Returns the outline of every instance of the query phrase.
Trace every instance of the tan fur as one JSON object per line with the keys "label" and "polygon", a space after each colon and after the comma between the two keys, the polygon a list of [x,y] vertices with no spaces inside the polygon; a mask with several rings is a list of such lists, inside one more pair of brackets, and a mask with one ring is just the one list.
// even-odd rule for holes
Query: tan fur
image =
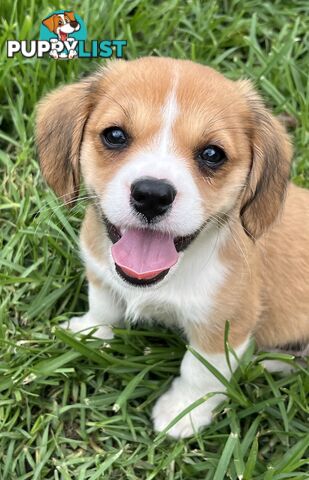
{"label": "tan fur", "polygon": [[85,243],[88,249],[90,249],[93,254],[94,258],[99,262],[106,261],[106,232],[105,228],[96,211],[92,205],[88,206],[81,230],[81,241]]}
{"label": "tan fur", "polygon": [[239,224],[232,224],[230,228],[233,240],[221,250],[221,259],[228,268],[229,272],[226,279],[225,283],[216,296],[215,306],[208,320],[207,330],[203,324],[197,325],[193,325],[187,333],[189,338],[194,345],[209,353],[215,353],[222,352],[224,345],[224,336],[227,320],[229,323],[229,335],[228,340],[230,345],[235,348],[242,344],[254,329],[260,314],[260,303],[259,299],[260,279],[256,273],[257,267],[257,259],[254,252],[255,248],[251,241]]}
{"label": "tan fur", "polygon": [[[61,21],[62,23],[62,17],[57,14],[55,14],[43,20],[42,23],[52,32],[56,33],[56,30],[59,25],[59,23],[57,22]],[[75,17],[73,11],[66,11],[65,10],[64,15],[67,16],[70,21],[75,21]]]}
{"label": "tan fur", "polygon": [[[102,237],[106,239],[106,232],[102,222],[100,220],[96,211],[94,207],[90,205],[86,211],[85,217],[83,221],[81,230],[80,235],[81,242],[87,245],[87,248],[89,248],[93,254],[94,258],[99,262],[106,262],[106,255],[107,247],[106,242],[102,241]],[[92,284],[97,287],[103,287],[103,282],[89,266],[87,266],[87,276],[88,282]]]}
{"label": "tan fur", "polygon": [[220,291],[212,317],[213,329],[205,329],[202,325],[195,327],[190,333],[195,344],[209,352],[213,353],[222,351],[225,321],[229,319],[230,325],[229,342],[234,348],[241,344],[248,333],[253,333],[259,347],[268,349],[295,343],[307,343],[309,338],[308,304],[309,298],[309,251],[308,247],[309,231],[309,192],[290,184],[288,190],[284,212],[275,225],[259,240],[253,244],[238,226],[233,231],[235,243],[228,246],[222,252],[225,262],[231,269],[225,285]]}
{"label": "tan fur", "polygon": [[64,202],[70,202],[78,196],[79,186],[79,162],[80,148],[85,124],[92,108],[92,99],[89,80],[68,86],[62,87],[54,92],[46,96],[44,100],[38,105],[37,126],[36,135],[41,168],[44,176],[47,182],[56,193],[57,195],[63,197]]}
{"label": "tan fur", "polygon": [[259,344],[268,347],[275,345],[282,345],[295,342],[306,342],[309,338],[309,315],[308,311],[309,289],[309,192],[290,184],[288,191],[285,207],[282,217],[271,230],[263,236],[258,244],[259,273],[261,278],[262,294],[262,314],[256,327],[255,336]]}
{"label": "tan fur", "polygon": [[76,21],[73,11],[67,11],[65,12],[64,12],[67,17],[68,17],[70,21]]}
{"label": "tan fur", "polygon": [[250,126],[251,145],[253,157],[248,180],[248,186],[244,194],[241,211],[241,220],[244,227],[249,234],[254,238],[258,238],[275,220],[282,207],[286,189],[287,182],[290,170],[290,164],[292,153],[291,146],[287,135],[282,125],[266,110],[257,94],[254,92],[250,83],[246,81],[238,82],[240,90],[245,96],[249,102],[250,109],[252,113],[249,124]]}
{"label": "tan fur", "polygon": [[55,17],[58,15],[53,15],[47,18],[42,21],[43,25],[44,25],[50,30],[48,31],[54,32],[55,26]]}
{"label": "tan fur", "polygon": [[[37,134],[42,171],[48,182],[57,194],[72,200],[79,184],[79,159],[81,144],[87,159],[80,167],[87,188],[99,195],[121,166],[141,147],[150,144],[160,129],[161,107],[174,82],[177,81],[177,97],[182,113],[176,120],[173,129],[176,153],[180,154],[190,169],[205,203],[205,216],[214,214],[220,210],[228,213],[217,221],[229,224],[231,239],[221,251],[221,256],[229,271],[224,285],[218,293],[207,331],[202,324],[189,327],[187,333],[191,341],[205,351],[222,352],[225,321],[230,320],[230,342],[234,348],[253,332],[260,347],[269,347],[309,339],[309,248],[309,192],[287,183],[292,152],[289,140],[282,126],[267,110],[248,81],[233,82],[209,68],[189,62],[155,58],[146,58],[130,62],[117,61],[86,81],[61,88],[48,96],[39,107]],[[93,207],[89,207],[82,229],[82,240],[95,257],[104,261],[106,233]],[[223,147],[228,154],[228,162],[216,173],[201,172],[197,165],[193,152],[204,145],[215,142]],[[120,152],[106,151],[100,140],[100,132],[111,125],[123,126],[134,140],[128,154],[126,150]],[[90,272],[89,281],[97,281]],[[235,200],[235,193],[240,187],[240,194]],[[288,188],[287,201],[283,202]]]}

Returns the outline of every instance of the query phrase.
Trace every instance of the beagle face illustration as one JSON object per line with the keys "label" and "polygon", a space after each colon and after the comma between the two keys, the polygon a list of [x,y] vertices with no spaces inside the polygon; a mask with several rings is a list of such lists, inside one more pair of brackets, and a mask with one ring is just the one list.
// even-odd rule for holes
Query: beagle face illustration
{"label": "beagle face illustration", "polygon": [[67,40],[70,34],[79,30],[81,25],[76,21],[73,11],[66,11],[61,14],[55,14],[43,20],[43,24],[52,32],[56,34],[59,40],[63,42]]}

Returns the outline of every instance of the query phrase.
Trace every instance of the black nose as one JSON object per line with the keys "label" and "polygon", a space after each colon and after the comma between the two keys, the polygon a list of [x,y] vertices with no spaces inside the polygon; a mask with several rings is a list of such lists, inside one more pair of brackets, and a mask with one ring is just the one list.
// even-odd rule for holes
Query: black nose
{"label": "black nose", "polygon": [[76,28],[78,24],[78,22],[76,21],[72,21],[71,20],[70,25],[72,28]]}
{"label": "black nose", "polygon": [[131,186],[131,203],[135,210],[145,216],[148,222],[152,220],[156,217],[164,214],[172,204],[177,193],[174,187],[167,181],[162,179],[148,178],[143,178],[134,182]]}

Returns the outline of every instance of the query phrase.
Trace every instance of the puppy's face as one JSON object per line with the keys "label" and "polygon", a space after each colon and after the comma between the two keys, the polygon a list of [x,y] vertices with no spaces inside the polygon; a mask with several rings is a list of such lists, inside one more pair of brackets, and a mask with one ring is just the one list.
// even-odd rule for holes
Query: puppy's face
{"label": "puppy's face", "polygon": [[62,41],[66,41],[70,33],[80,30],[80,24],[76,20],[73,11],[68,11],[61,14],[55,14],[49,17],[42,22],[50,31],[58,35],[58,36]]}
{"label": "puppy's face", "polygon": [[[248,82],[232,82],[210,68],[189,62],[154,58],[146,58],[131,62],[115,62],[86,83],[64,88],[79,96],[80,110],[76,124],[68,127],[63,122],[61,137],[66,133],[71,137],[65,170],[65,176],[55,181],[55,175],[47,161],[48,152],[41,149],[41,161],[46,177],[58,193],[67,192],[77,183],[79,161],[83,178],[88,190],[96,196],[98,213],[105,224],[112,243],[112,256],[119,274],[132,284],[151,284],[163,278],[178,261],[179,251],[189,247],[199,233],[210,223],[222,224],[237,210],[240,220],[253,236],[258,235],[274,220],[281,204],[288,176],[290,149],[281,126],[270,116]],[[58,101],[53,95],[42,104],[38,123],[39,148],[44,136],[44,128],[52,129],[56,114],[52,102]],[[263,213],[263,202],[267,202],[273,179],[276,185],[273,206]],[[57,94],[59,99],[65,95],[64,89]],[[47,110],[52,114],[52,119],[48,118]]]}

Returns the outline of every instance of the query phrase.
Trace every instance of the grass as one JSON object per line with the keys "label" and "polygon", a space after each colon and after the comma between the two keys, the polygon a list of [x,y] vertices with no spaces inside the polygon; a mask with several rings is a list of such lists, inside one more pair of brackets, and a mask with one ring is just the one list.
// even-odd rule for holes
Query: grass
{"label": "grass", "polygon": [[[150,417],[152,405],[178,371],[185,346],[179,335],[160,328],[153,329],[117,330],[115,340],[106,345],[91,336],[78,338],[56,327],[65,319],[87,309],[87,297],[83,271],[77,248],[77,234],[85,206],[82,201],[71,212],[62,207],[44,185],[40,175],[34,143],[34,110],[37,100],[46,92],[63,83],[68,83],[93,70],[99,62],[88,60],[61,62],[45,59],[6,59],[5,43],[6,39],[37,39],[41,20],[51,11],[72,5],[60,1],[2,0],[0,32],[0,121],[0,199],[0,296],[0,478],[21,480],[154,479],[254,479],[259,480],[308,479],[308,377],[304,368],[282,378],[265,372],[261,366],[262,354],[254,360],[250,351],[236,373],[226,401],[220,407],[212,425],[194,438],[175,442],[153,432]],[[128,39],[127,58],[150,54],[188,58],[212,65],[232,78],[247,77],[252,79],[276,114],[286,112],[297,120],[297,127],[291,132],[295,147],[292,177],[300,185],[309,186],[308,125],[308,47],[307,2],[299,0],[264,1],[248,0],[203,1],[156,0],[109,1],[74,1],[74,10],[85,19],[90,39],[103,38]]]}

